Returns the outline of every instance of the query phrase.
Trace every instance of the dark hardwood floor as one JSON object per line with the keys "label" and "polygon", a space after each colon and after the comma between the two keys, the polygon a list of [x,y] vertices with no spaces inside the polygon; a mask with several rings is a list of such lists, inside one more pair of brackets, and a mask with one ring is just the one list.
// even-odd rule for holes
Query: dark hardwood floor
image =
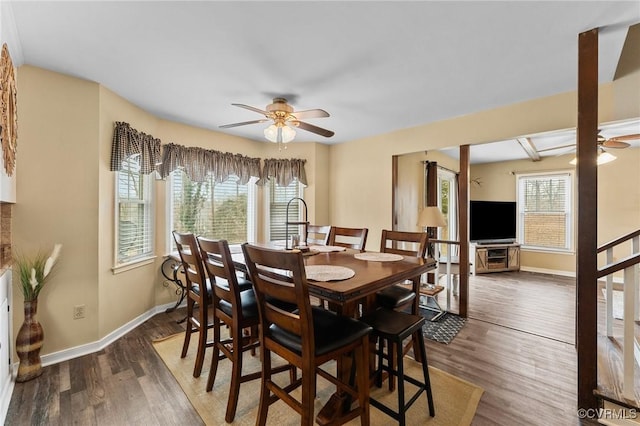
{"label": "dark hardwood floor", "polygon": [[[430,364],[483,387],[485,391],[479,404],[473,425],[561,425],[598,424],[594,422],[580,422],[576,413],[576,353],[568,332],[573,327],[574,297],[572,280],[538,274],[508,273],[471,277],[470,319],[450,345],[426,341]],[[179,332],[184,328],[175,322],[184,315],[183,309],[170,314],[158,314],[103,351],[48,367],[40,378],[23,384],[16,383],[5,425],[196,425],[203,423],[150,344],[152,340]]]}

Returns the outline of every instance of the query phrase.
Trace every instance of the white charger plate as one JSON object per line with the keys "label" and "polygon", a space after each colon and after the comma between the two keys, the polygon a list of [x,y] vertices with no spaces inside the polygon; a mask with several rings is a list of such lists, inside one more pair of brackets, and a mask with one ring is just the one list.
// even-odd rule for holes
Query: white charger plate
{"label": "white charger plate", "polygon": [[355,275],[355,271],[347,267],[332,265],[309,265],[305,267],[305,272],[308,279],[316,281],[336,281],[349,279]]}

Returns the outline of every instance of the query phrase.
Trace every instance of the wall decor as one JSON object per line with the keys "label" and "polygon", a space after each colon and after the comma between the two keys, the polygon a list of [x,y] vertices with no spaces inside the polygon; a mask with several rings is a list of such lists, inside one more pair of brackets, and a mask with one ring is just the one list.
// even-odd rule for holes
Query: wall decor
{"label": "wall decor", "polygon": [[6,43],[4,43],[0,57],[0,87],[1,91],[0,108],[0,138],[1,138],[5,170],[8,176],[12,176],[15,165],[15,159],[17,144],[17,94],[14,67]]}

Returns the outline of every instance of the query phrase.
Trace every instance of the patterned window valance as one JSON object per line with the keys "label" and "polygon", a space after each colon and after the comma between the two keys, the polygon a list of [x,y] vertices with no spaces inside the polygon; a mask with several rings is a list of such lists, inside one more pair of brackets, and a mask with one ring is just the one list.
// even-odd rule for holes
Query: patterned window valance
{"label": "patterned window valance", "polygon": [[161,157],[160,152],[161,141],[151,136],[131,128],[129,124],[124,122],[116,122],[115,127],[112,146],[111,165],[111,171],[121,171],[123,159],[124,160],[134,155],[138,155],[137,160],[140,165],[140,172],[143,174],[149,174],[156,170],[156,166],[160,161]]}
{"label": "patterned window valance", "polygon": [[278,186],[287,186],[296,179],[301,183],[306,186],[307,182],[305,167],[306,160],[302,159],[266,159],[264,162],[263,174],[264,180],[259,183],[265,184],[267,179],[275,179]]}
{"label": "patterned window valance", "polygon": [[164,178],[178,168],[182,168],[192,182],[203,182],[209,174],[214,177],[216,182],[225,182],[231,174],[238,176],[240,184],[246,184],[252,176],[259,178],[261,177],[260,159],[247,157],[239,154],[228,153],[196,147],[187,147],[171,143],[163,146],[163,152],[162,163],[160,167],[160,174]]}
{"label": "patterned window valance", "polygon": [[251,177],[258,177],[258,185],[265,185],[269,179],[275,179],[278,186],[287,186],[296,179],[306,187],[307,182],[304,159],[270,159],[264,160],[264,167],[261,169],[261,159],[248,157],[238,154],[227,153],[196,147],[187,147],[171,143],[162,146],[162,156],[160,152],[161,141],[151,136],[133,129],[127,122],[116,122],[113,139],[111,162],[111,171],[119,171],[122,167],[122,161],[133,155],[139,155],[138,159],[141,167],[141,173],[148,174],[157,170],[162,178],[166,178],[170,173],[179,168],[183,169],[192,182],[202,182],[209,176],[213,176],[216,182],[225,182],[231,174],[237,176],[241,184],[247,184]]}

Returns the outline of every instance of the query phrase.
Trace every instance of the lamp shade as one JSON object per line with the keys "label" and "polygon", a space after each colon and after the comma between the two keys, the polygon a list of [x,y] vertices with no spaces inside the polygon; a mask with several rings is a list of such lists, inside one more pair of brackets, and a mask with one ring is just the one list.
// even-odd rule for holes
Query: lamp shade
{"label": "lamp shade", "polygon": [[443,227],[447,226],[447,222],[444,216],[440,210],[437,206],[428,206],[423,209],[420,214],[418,218],[417,226],[428,227]]}
{"label": "lamp shade", "polygon": [[[601,165],[614,161],[617,157],[601,149],[598,155],[597,160],[597,165]],[[577,165],[577,158],[574,158],[570,163],[570,164],[575,165]]]}
{"label": "lamp shade", "polygon": [[293,140],[296,134],[294,129],[286,125],[280,125],[272,124],[266,128],[265,127],[264,134],[265,138],[270,141],[276,143],[278,142],[278,132],[280,132],[281,140],[282,143],[287,143]]}

